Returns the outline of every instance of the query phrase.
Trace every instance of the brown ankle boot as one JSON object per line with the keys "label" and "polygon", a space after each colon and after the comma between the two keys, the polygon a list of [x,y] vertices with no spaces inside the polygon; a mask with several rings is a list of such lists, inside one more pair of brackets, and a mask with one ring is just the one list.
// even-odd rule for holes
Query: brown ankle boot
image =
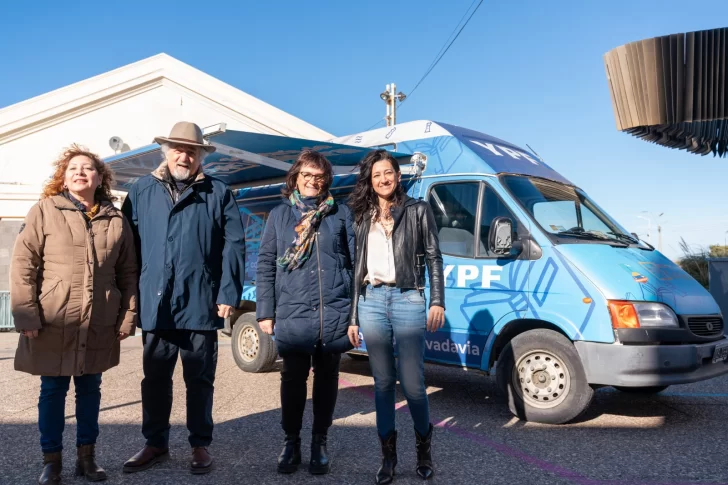
{"label": "brown ankle boot", "polygon": [[76,476],[85,476],[86,480],[90,482],[102,481],[107,479],[107,475],[104,469],[98,466],[95,461],[95,447],[94,443],[89,445],[81,445],[77,449]]}
{"label": "brown ankle boot", "polygon": [[61,483],[62,459],[62,452],[57,452],[55,453],[44,453],[43,458],[43,463],[44,467],[41,475],[38,481],[39,485],[57,485]]}

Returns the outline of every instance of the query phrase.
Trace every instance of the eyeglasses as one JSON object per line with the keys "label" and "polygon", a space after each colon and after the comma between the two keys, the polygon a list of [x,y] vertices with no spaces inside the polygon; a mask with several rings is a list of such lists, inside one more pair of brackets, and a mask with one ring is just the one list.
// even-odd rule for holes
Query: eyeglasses
{"label": "eyeglasses", "polygon": [[320,183],[324,182],[326,177],[323,174],[319,175],[313,174],[309,172],[299,172],[299,174],[303,179],[305,182],[309,182],[312,178],[316,183]]}

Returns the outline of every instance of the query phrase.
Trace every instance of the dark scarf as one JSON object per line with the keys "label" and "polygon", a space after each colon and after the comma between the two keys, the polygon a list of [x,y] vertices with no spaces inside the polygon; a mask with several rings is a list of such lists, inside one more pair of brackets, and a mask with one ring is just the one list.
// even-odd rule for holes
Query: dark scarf
{"label": "dark scarf", "polygon": [[164,181],[168,186],[173,198],[174,202],[176,202],[184,191],[196,180],[197,174],[192,174],[189,178],[182,180],[178,180],[173,177],[168,167],[163,174]]}
{"label": "dark scarf", "polygon": [[299,268],[309,259],[312,249],[312,245],[315,233],[325,215],[329,213],[334,206],[334,200],[330,193],[318,206],[315,202],[316,198],[310,198],[302,197],[296,189],[289,198],[289,203],[303,213],[302,216],[295,227],[296,237],[285,253],[277,262],[279,266],[286,268],[290,271]]}

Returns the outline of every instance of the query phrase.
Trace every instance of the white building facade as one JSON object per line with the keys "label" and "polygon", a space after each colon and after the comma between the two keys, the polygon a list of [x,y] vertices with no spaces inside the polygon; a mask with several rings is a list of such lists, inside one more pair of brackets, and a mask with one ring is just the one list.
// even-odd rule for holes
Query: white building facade
{"label": "white building facade", "polygon": [[[8,267],[14,241],[22,220],[32,205],[39,200],[43,184],[52,173],[52,163],[66,146],[77,143],[104,157],[152,144],[154,136],[167,135],[175,121],[192,121],[203,127],[225,123],[229,129],[319,140],[331,139],[332,135],[165,54],[160,54],[149,58],[19,103],[0,110],[0,291],[8,289]],[[109,141],[113,136],[121,139],[120,150],[113,150]]]}

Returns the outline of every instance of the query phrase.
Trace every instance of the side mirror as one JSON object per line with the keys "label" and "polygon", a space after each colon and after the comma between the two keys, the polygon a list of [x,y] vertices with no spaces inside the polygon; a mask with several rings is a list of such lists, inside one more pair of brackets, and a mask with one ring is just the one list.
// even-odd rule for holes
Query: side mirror
{"label": "side mirror", "polygon": [[504,217],[497,217],[492,222],[489,235],[489,251],[494,254],[499,255],[509,255],[513,247],[512,235],[513,231],[513,225],[511,219]]}

